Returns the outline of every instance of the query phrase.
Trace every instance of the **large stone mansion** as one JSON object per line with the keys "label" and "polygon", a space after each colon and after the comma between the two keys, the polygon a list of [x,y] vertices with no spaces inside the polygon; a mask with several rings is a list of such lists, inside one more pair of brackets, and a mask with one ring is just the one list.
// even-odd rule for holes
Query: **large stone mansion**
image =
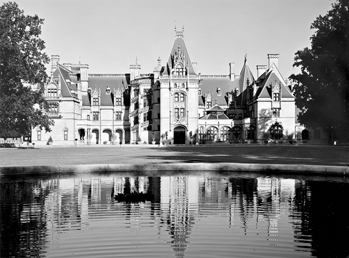
{"label": "large stone mansion", "polygon": [[49,117],[55,121],[51,132],[46,133],[38,128],[32,129],[32,142],[38,145],[52,144],[57,145],[92,144],[200,144],[219,142],[262,142],[266,140],[287,141],[296,137],[307,138],[310,134],[303,128],[297,130],[295,99],[278,68],[278,54],[268,54],[268,65],[257,65],[257,77],[253,76],[246,59],[240,73],[236,74],[234,70],[234,63],[229,63],[229,75],[202,75],[196,71],[196,63],[192,62],[184,40],[183,31],[176,30],[175,40],[166,63],[161,65],[161,58],[151,74],[141,74],[141,65],[136,63],[130,66],[130,74],[89,74],[87,64],[60,63],[60,56],[54,55],[51,59],[51,80],[45,90],[45,96],[50,106]]}

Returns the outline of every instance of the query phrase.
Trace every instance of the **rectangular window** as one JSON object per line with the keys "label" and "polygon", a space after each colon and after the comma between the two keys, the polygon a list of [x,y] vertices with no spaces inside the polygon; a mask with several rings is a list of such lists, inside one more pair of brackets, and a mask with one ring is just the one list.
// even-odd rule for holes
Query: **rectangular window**
{"label": "rectangular window", "polygon": [[87,115],[87,120],[90,120],[90,115]]}
{"label": "rectangular window", "polygon": [[41,141],[41,131],[37,131],[37,140],[40,141]]}
{"label": "rectangular window", "polygon": [[207,101],[207,107],[208,109],[212,108],[212,102],[211,101]]}
{"label": "rectangular window", "polygon": [[64,132],[64,140],[68,140],[68,132],[66,129]]}
{"label": "rectangular window", "polygon": [[116,98],[115,101],[115,105],[117,106],[121,106],[121,98]]}
{"label": "rectangular window", "polygon": [[180,110],[180,116],[181,118],[185,117],[185,110],[186,109],[182,108]]}
{"label": "rectangular window", "polygon": [[99,104],[99,99],[97,98],[93,98],[93,104],[94,106],[98,106]]}
{"label": "rectangular window", "polygon": [[146,107],[147,105],[147,99],[144,99],[143,105],[144,103],[143,107]]}
{"label": "rectangular window", "polygon": [[178,119],[179,117],[179,109],[177,108],[175,108],[175,118]]}
{"label": "rectangular window", "polygon": [[99,112],[95,111],[93,113],[93,120],[95,121],[99,120]]}
{"label": "rectangular window", "polygon": [[280,101],[280,93],[274,93],[273,98],[274,101]]}
{"label": "rectangular window", "polygon": [[121,120],[122,114],[122,112],[120,111],[116,111],[115,114],[115,120],[119,120],[117,121]]}
{"label": "rectangular window", "polygon": [[148,120],[147,113],[144,113],[143,116],[143,121],[146,122]]}

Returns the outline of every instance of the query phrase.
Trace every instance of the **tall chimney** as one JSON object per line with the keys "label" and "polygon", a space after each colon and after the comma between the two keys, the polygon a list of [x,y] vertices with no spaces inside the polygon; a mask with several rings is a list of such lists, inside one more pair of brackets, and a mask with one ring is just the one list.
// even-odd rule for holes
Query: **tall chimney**
{"label": "tall chimney", "polygon": [[258,65],[256,66],[257,72],[257,79],[266,71],[267,67],[267,65]]}
{"label": "tall chimney", "polygon": [[51,55],[51,77],[53,73],[57,68],[57,65],[60,59],[60,56],[58,55]]}
{"label": "tall chimney", "polygon": [[235,77],[234,68],[235,64],[234,62],[230,62],[229,65],[229,76],[231,81],[234,81]]}
{"label": "tall chimney", "polygon": [[266,55],[268,56],[268,69],[270,69],[273,63],[274,63],[277,68],[278,66],[278,64],[279,54],[270,54]]}

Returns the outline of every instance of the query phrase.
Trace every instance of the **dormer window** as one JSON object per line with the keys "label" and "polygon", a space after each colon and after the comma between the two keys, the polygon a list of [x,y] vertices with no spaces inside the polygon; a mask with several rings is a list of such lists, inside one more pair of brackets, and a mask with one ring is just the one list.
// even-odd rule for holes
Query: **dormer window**
{"label": "dormer window", "polygon": [[274,93],[273,96],[273,101],[280,101],[280,93]]}
{"label": "dormer window", "polygon": [[110,87],[108,86],[107,85],[106,91],[106,95],[110,95],[111,91]]}
{"label": "dormer window", "polygon": [[207,101],[207,109],[213,108],[212,107],[212,101]]}
{"label": "dormer window", "polygon": [[115,98],[115,105],[117,106],[121,106],[121,98]]}
{"label": "dormer window", "polygon": [[93,106],[98,106],[99,104],[99,98],[98,97],[94,97],[93,100]]}
{"label": "dormer window", "polygon": [[176,68],[176,75],[179,76],[183,76],[184,74],[184,69],[181,65],[177,65]]}
{"label": "dormer window", "polygon": [[217,88],[217,95],[220,96],[221,96],[221,89],[219,88]]}
{"label": "dormer window", "polygon": [[198,95],[201,96],[202,96],[202,90],[200,88],[198,91]]}

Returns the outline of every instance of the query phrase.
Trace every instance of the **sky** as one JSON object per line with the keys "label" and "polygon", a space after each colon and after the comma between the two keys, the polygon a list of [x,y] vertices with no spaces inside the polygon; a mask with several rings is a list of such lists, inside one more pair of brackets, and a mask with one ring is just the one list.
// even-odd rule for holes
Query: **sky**
{"label": "sky", "polygon": [[[130,64],[138,63],[142,66],[141,73],[151,73],[157,64],[157,60],[160,56],[163,66],[168,59],[175,37],[175,27],[180,31],[184,25],[184,38],[192,62],[197,62],[197,71],[202,74],[209,75],[228,75],[230,61],[235,63],[234,73],[239,74],[242,68],[245,54],[252,73],[256,76],[256,65],[267,65],[267,54],[280,54],[279,61],[279,70],[285,79],[293,73],[297,73],[299,69],[293,67],[295,52],[310,46],[310,38],[314,31],[310,29],[311,23],[320,15],[325,15],[335,0],[175,0],[29,0],[17,0],[16,2],[26,15],[36,15],[45,20],[43,25],[41,38],[47,43],[45,52],[49,55],[60,55],[60,63],[81,63],[89,65],[89,73],[128,73]],[[1,4],[8,1],[0,0]]]}

